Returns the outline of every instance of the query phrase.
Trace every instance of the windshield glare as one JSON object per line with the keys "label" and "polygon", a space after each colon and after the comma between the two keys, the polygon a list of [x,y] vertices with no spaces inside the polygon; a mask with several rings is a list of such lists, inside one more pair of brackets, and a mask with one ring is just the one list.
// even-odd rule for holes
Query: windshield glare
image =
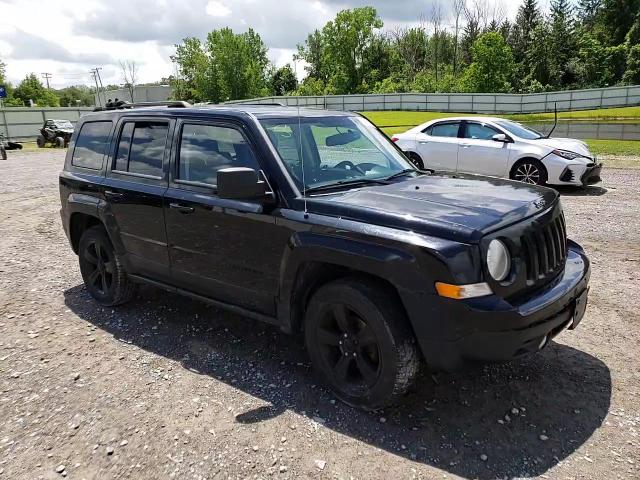
{"label": "windshield glare", "polygon": [[528,140],[534,140],[542,138],[542,134],[530,128],[526,127],[522,124],[511,121],[505,120],[499,120],[494,122],[506,130],[510,133],[518,137]]}
{"label": "windshield glare", "polygon": [[[259,120],[300,190],[345,182],[382,179],[405,170],[414,168],[396,149],[386,138],[367,121],[359,117],[335,116],[337,117],[312,117],[302,118],[294,117]],[[303,188],[303,177],[305,184]]]}

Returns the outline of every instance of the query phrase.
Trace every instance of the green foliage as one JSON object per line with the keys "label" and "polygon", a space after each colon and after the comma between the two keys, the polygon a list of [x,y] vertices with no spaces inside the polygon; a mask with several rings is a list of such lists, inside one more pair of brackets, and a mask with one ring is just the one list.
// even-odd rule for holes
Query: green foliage
{"label": "green foliage", "polygon": [[93,92],[88,86],[72,86],[56,91],[57,96],[58,94],[60,106],[66,107],[85,106],[90,106],[94,105],[94,97]]}
{"label": "green foliage", "polygon": [[325,83],[320,79],[309,76],[307,76],[294,93],[294,95],[301,96],[317,96],[325,94]]}
{"label": "green foliage", "polygon": [[16,87],[13,93],[13,96],[21,101],[23,105],[28,106],[31,99],[36,106],[44,106],[55,107],[59,106],[59,98],[51,91],[46,89],[38,78],[34,73],[31,73]]}
{"label": "green foliage", "polygon": [[289,64],[286,65],[276,70],[273,74],[271,80],[271,87],[274,95],[281,96],[286,95],[296,90],[298,84],[297,79],[293,70]]}
{"label": "green foliage", "polygon": [[186,38],[181,45],[176,45],[176,52],[171,59],[177,66],[179,75],[173,80],[174,97],[198,102],[207,101],[218,102],[262,96],[270,94],[270,87],[267,76],[269,68],[267,49],[259,35],[251,29],[244,33],[236,34],[228,27],[209,32],[205,44],[196,38]]}
{"label": "green foliage", "polygon": [[624,82],[630,84],[640,84],[640,43],[631,47],[628,54],[626,64],[626,70],[624,74]]}
{"label": "green foliage", "polygon": [[514,70],[513,55],[511,49],[500,34],[495,32],[489,32],[480,36],[473,46],[472,55],[473,61],[464,74],[463,83],[467,91],[484,93],[503,92],[508,92],[512,89],[510,81]]}

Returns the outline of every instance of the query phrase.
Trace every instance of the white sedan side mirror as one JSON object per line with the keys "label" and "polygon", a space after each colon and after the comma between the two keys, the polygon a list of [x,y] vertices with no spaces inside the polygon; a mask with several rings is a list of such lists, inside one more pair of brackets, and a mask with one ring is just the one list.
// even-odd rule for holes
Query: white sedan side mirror
{"label": "white sedan side mirror", "polygon": [[492,138],[492,140],[499,142],[507,143],[510,141],[508,137],[504,134],[502,133],[498,133],[500,134],[495,134]]}

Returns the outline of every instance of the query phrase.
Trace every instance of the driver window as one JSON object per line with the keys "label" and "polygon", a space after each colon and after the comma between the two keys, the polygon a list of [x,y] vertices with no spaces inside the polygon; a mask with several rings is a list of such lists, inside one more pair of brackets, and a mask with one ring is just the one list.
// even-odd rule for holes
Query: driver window
{"label": "driver window", "polygon": [[[317,147],[320,161],[320,168],[331,168],[344,162],[346,159],[356,167],[360,164],[371,164],[382,167],[389,168],[389,159],[365,136],[356,130],[345,127],[327,127],[316,125],[311,125],[310,130]],[[348,165],[344,168],[350,169]]]}
{"label": "driver window", "polygon": [[466,125],[464,138],[470,139],[487,140],[492,140],[492,137],[500,132],[493,128],[485,124],[475,123],[467,123]]}

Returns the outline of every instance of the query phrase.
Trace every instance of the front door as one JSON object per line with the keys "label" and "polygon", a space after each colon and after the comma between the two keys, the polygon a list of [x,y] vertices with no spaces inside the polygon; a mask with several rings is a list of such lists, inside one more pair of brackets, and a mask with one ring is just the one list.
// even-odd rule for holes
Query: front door
{"label": "front door", "polygon": [[510,143],[493,140],[493,136],[502,132],[491,126],[482,122],[466,121],[464,127],[458,155],[458,171],[464,173],[470,173],[501,177],[508,175],[507,169],[509,156],[509,147]]}
{"label": "front door", "polygon": [[221,301],[238,305],[268,315],[275,315],[275,299],[278,290],[280,264],[288,239],[288,230],[275,224],[275,216],[264,212],[263,205],[255,201],[241,201],[221,199],[216,195],[217,170],[230,167],[248,167],[260,170],[259,162],[246,135],[235,124],[202,122],[185,120],[178,125],[169,188],[165,195],[165,215],[173,280],[179,287]]}
{"label": "front door", "polygon": [[425,167],[437,170],[456,171],[458,159],[458,146],[459,140],[458,136],[460,123],[459,121],[444,121],[432,124],[422,132],[416,135],[416,142],[417,150],[421,157]]}
{"label": "front door", "polygon": [[168,186],[168,156],[166,148],[172,125],[169,120],[126,118],[117,126],[115,152],[112,164],[108,166],[106,179],[103,185],[108,211],[106,215],[109,229],[117,231],[126,252],[132,272],[164,280],[169,277],[169,261],[163,211],[163,196]]}

